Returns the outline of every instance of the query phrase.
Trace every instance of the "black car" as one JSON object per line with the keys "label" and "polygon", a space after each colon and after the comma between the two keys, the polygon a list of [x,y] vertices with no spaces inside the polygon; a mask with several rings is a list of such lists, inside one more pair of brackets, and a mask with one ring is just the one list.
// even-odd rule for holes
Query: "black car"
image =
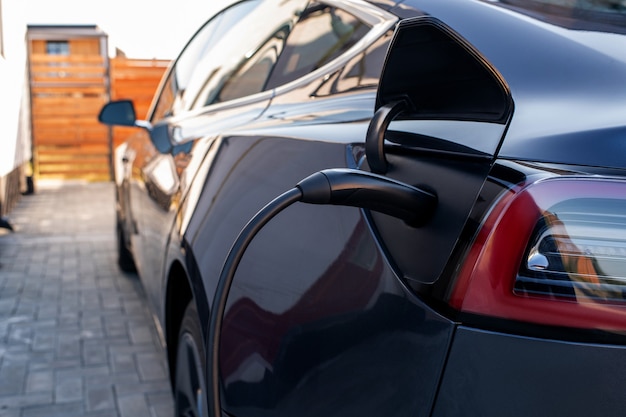
{"label": "black car", "polygon": [[626,114],[626,3],[620,0],[545,1],[409,0],[244,0],[217,13],[195,35],[165,75],[147,120],[136,120],[132,101],[109,102],[99,118],[109,124],[143,127],[114,153],[120,268],[138,272],[155,311],[167,350],[177,416],[618,416],[626,410]]}

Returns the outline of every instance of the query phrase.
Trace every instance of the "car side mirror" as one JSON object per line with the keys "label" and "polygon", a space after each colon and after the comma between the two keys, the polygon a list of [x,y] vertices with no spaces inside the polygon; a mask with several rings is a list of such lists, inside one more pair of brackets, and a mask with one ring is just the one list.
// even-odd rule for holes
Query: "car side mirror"
{"label": "car side mirror", "polygon": [[150,122],[143,120],[137,120],[134,105],[131,100],[121,100],[117,101],[112,101],[104,105],[98,116],[99,122],[113,126],[141,127],[145,129],[149,132],[151,140],[158,151],[165,154],[170,152],[173,146],[170,140],[170,135],[169,128],[167,124],[153,126]]}
{"label": "car side mirror", "polygon": [[99,114],[98,119],[101,123],[110,125],[127,126],[135,126],[136,118],[136,114],[133,102],[129,100],[122,100],[120,101],[113,101],[104,105]]}
{"label": "car side mirror", "polygon": [[99,114],[98,117],[99,122],[109,125],[116,126],[141,127],[147,129],[149,132],[152,128],[150,122],[143,120],[137,120],[134,104],[131,100],[119,100],[117,101],[112,101],[104,105]]}

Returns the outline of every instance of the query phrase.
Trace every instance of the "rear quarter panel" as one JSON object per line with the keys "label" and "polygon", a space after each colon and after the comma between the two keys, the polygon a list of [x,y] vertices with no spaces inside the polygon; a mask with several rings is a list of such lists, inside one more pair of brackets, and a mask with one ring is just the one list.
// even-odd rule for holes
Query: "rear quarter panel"
{"label": "rear quarter panel", "polygon": [[[224,319],[220,365],[225,391],[225,409],[237,416],[257,415],[272,410],[272,415],[423,415],[429,412],[453,327],[449,321],[434,313],[409,292],[390,268],[362,212],[354,208],[296,204],[274,218],[252,242],[236,274]],[[355,155],[345,137],[362,137],[367,123],[354,123],[343,127],[342,140],[319,141],[305,136],[281,136],[279,128],[271,135],[243,135],[220,138],[217,152],[202,188],[184,236],[200,275],[191,278],[202,280],[209,306],[225,258],[232,243],[247,221],[270,200],[293,186],[301,179],[318,170],[356,165]],[[328,138],[338,137],[341,130],[318,127],[309,130]],[[200,319],[206,326],[209,317],[205,315]]]}

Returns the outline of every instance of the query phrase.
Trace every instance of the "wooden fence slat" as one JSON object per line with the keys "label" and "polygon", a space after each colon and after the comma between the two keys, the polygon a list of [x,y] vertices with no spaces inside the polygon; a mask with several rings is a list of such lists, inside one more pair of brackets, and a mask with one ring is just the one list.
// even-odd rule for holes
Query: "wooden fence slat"
{"label": "wooden fence slat", "polygon": [[79,65],[99,64],[104,65],[106,62],[106,58],[99,55],[88,55],[84,54],[64,55],[37,54],[35,54],[30,55],[29,59],[31,63],[41,64],[56,63],[69,63]]}
{"label": "wooden fence slat", "polygon": [[69,108],[65,108],[58,106],[57,107],[50,105],[43,105],[37,102],[37,107],[32,110],[33,117],[40,118],[56,118],[60,117],[75,118],[78,116],[86,116],[92,118],[97,115],[103,104],[85,104],[84,106],[80,106]]}
{"label": "wooden fence slat", "polygon": [[37,127],[33,130],[35,138],[40,142],[50,142],[54,141],[55,143],[62,144],[62,139],[87,140],[95,141],[99,140],[106,144],[106,142],[101,140],[108,132],[105,127],[104,129],[95,126],[81,126],[74,129],[69,125],[59,129]]}
{"label": "wooden fence slat", "polygon": [[91,96],[81,97],[74,96],[72,100],[67,100],[67,97],[64,95],[58,95],[45,95],[39,96],[35,98],[35,104],[39,106],[53,106],[76,107],[81,106],[88,103],[99,103],[101,104],[107,102],[106,97],[95,97]]}
{"label": "wooden fence slat", "polygon": [[67,100],[67,97],[51,96],[41,96],[39,97],[34,97],[32,104],[32,110],[41,112],[45,114],[46,112],[51,110],[51,108],[57,108],[61,111],[69,111],[73,109],[78,109],[88,107],[99,110],[106,101],[106,97],[80,97],[73,100]]}
{"label": "wooden fence slat", "polygon": [[39,83],[46,84],[85,84],[101,85],[105,83],[106,79],[104,76],[100,77],[82,76],[66,76],[62,77],[54,76],[42,76],[34,75],[31,79],[35,84]]}
{"label": "wooden fence slat", "polygon": [[102,85],[98,86],[83,86],[77,91],[76,87],[53,84],[54,85],[38,86],[31,86],[31,89],[33,96],[48,96],[52,95],[70,97],[74,97],[77,95],[90,95],[95,96],[107,94],[106,86]]}
{"label": "wooden fence slat", "polygon": [[38,152],[48,154],[48,155],[55,154],[61,155],[67,153],[68,150],[75,153],[98,154],[108,154],[109,150],[107,144],[95,143],[81,143],[72,147],[64,146],[47,146],[43,145],[38,148]]}
{"label": "wooden fence slat", "polygon": [[37,145],[52,145],[61,146],[66,144],[91,143],[107,143],[102,140],[102,138],[107,136],[107,132],[102,130],[98,131],[94,129],[82,129],[78,131],[72,131],[65,129],[55,134],[52,130],[48,129],[46,130],[38,129],[34,131],[34,138],[37,141]]}
{"label": "wooden fence slat", "polygon": [[60,66],[38,65],[31,65],[31,74],[53,74],[61,77],[65,74],[93,74],[104,75],[106,72],[106,67],[102,66]]}
{"label": "wooden fence slat", "polygon": [[63,127],[76,130],[80,130],[85,127],[96,127],[104,130],[105,126],[99,123],[95,115],[75,115],[77,116],[60,118],[57,117],[53,118],[39,118],[36,127],[47,128],[63,128]]}

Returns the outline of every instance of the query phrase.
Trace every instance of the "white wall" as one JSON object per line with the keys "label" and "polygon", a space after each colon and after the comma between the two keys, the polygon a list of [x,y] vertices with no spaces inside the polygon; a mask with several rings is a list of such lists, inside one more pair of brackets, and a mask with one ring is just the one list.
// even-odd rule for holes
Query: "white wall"
{"label": "white wall", "polygon": [[27,79],[27,56],[25,36],[26,32],[26,25],[23,0],[2,0],[2,21],[4,56],[0,57],[0,178],[12,171],[18,166],[29,160],[31,156],[30,120],[29,113],[30,108]]}

